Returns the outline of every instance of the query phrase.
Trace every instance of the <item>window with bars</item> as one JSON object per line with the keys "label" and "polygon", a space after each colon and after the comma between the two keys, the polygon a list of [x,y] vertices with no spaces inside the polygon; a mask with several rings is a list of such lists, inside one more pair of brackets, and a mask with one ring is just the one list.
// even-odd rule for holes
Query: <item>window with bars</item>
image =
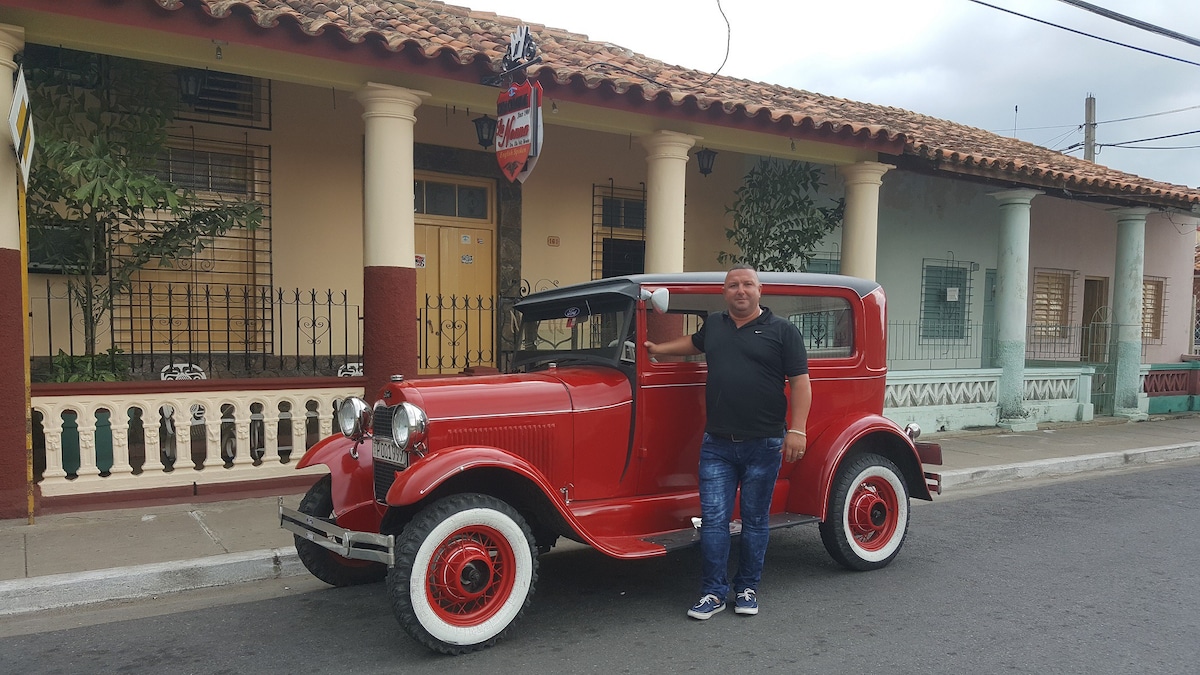
{"label": "window with bars", "polygon": [[634,188],[593,184],[593,215],[592,278],[596,279],[644,272],[646,214],[644,185]]}
{"label": "window with bars", "polygon": [[[271,128],[271,80],[217,71],[184,68],[177,71],[176,75],[180,82],[182,106],[175,116],[180,120],[195,121],[268,130]],[[187,92],[188,87],[195,89],[192,93]]]}
{"label": "window with bars", "polygon": [[[168,149],[156,160],[155,171],[160,178],[194,191],[202,206],[235,200],[253,200],[262,205],[263,219],[257,228],[234,227],[222,235],[204,241],[192,255],[161,265],[153,261],[142,268],[133,279],[127,296],[113,302],[113,341],[131,354],[194,351],[195,343],[183,350],[183,339],[195,341],[202,332],[203,351],[211,353],[240,352],[273,353],[271,217],[270,206],[271,175],[269,146],[187,137],[171,137]],[[129,248],[118,241],[111,244],[113,259],[133,254]],[[167,222],[171,214],[162,212],[160,222]]]}
{"label": "window with bars", "polygon": [[920,329],[921,340],[963,340],[969,337],[968,325],[971,294],[971,273],[974,263],[951,260],[925,259],[923,263]]}
{"label": "window with bars", "polygon": [[1159,277],[1143,277],[1142,337],[1143,341],[1161,341],[1163,337],[1163,326],[1165,315],[1165,293],[1166,279]]}
{"label": "window with bars", "polygon": [[1058,338],[1065,337],[1071,318],[1071,302],[1073,295],[1073,284],[1076,273],[1070,270],[1048,269],[1035,269],[1034,276],[1032,321],[1034,335],[1039,337]]}

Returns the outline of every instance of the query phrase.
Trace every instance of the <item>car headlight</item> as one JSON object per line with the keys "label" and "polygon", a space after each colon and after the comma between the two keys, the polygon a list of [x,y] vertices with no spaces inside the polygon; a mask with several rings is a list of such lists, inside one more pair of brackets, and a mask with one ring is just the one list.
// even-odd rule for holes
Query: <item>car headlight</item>
{"label": "car headlight", "polygon": [[395,444],[401,449],[409,449],[410,445],[416,445],[424,441],[428,420],[425,412],[415,405],[409,402],[404,402],[397,407],[392,419],[392,437]]}
{"label": "car headlight", "polygon": [[337,411],[337,420],[340,430],[345,436],[353,438],[361,438],[369,426],[371,410],[365,401],[357,397],[349,397],[342,402]]}

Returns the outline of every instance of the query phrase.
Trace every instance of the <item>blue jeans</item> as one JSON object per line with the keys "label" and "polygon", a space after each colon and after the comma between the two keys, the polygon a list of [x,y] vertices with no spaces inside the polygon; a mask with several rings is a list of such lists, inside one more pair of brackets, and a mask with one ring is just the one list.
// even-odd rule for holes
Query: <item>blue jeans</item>
{"label": "blue jeans", "polygon": [[699,490],[701,505],[702,594],[713,594],[726,599],[729,589],[727,574],[731,540],[729,526],[739,484],[741,488],[740,513],[742,522],[737,573],[732,582],[737,592],[747,588],[757,589],[761,577],[769,536],[768,520],[771,500],[782,459],[783,437],[753,439],[742,441],[732,441],[705,433],[700,453],[699,468]]}

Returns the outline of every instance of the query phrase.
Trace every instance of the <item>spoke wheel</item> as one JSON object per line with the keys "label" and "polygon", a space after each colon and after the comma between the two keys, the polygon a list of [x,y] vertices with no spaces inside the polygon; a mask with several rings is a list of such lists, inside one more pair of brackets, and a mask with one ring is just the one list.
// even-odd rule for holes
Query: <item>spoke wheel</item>
{"label": "spoke wheel", "polygon": [[833,483],[826,519],[820,526],[822,540],[828,552],[842,566],[856,570],[870,570],[886,566],[898,554],[907,532],[909,521],[909,499],[907,489],[897,466],[887,458],[869,453],[849,459],[839,470]]}
{"label": "spoke wheel", "polygon": [[536,577],[537,559],[533,535],[524,520],[511,506],[496,498],[479,494],[464,494],[445,498],[428,506],[412,520],[401,535],[396,564],[388,576],[388,589],[394,613],[401,625],[415,640],[436,651],[454,655],[487,647],[495,643],[531,602]]}

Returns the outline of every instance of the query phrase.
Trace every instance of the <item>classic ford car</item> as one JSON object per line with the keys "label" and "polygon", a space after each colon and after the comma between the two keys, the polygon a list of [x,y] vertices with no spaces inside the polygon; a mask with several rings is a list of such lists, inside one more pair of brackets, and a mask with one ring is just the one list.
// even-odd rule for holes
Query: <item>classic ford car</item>
{"label": "classic ford car", "polygon": [[[510,374],[405,380],[397,375],[371,405],[355,397],[342,402],[337,413],[342,434],[322,440],[307,452],[297,466],[327,465],[330,473],[313,485],[296,511],[280,506],[281,525],[294,533],[299,558],[313,575],[340,587],[384,579],[395,618],[411,636],[434,651],[456,654],[493,645],[530,604],[537,578],[538,558],[564,536],[621,560],[657,556],[698,542],[697,464],[704,424],[705,356],[652,358],[643,345],[695,332],[710,313],[723,310],[723,272],[609,278],[532,295],[515,304],[520,316]],[[762,273],[762,304],[800,328],[808,353],[814,400],[807,424],[808,452],[796,463],[783,463],[772,504],[772,528],[817,522],[825,549],[843,567],[859,571],[884,567],[898,554],[910,523],[909,497],[927,500],[941,488],[938,475],[924,472],[924,464],[941,464],[940,447],[916,440],[919,428],[902,429],[882,415],[886,376],[885,297],[875,282],[835,275]]]}

